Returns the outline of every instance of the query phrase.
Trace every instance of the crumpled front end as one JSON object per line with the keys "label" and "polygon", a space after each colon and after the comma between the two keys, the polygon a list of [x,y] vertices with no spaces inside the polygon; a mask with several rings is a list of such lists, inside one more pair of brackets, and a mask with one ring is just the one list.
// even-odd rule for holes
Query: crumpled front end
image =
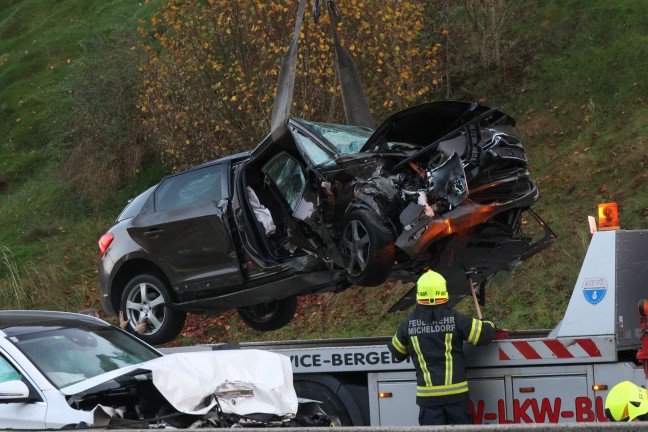
{"label": "crumpled front end", "polygon": [[[545,223],[529,209],[538,201],[538,189],[530,178],[525,151],[512,119],[500,111],[479,105],[456,102],[439,102],[415,107],[396,114],[382,124],[369,140],[365,150],[384,153],[395,147],[404,148],[403,157],[386,170],[397,189],[402,204],[397,219],[391,218],[396,230],[395,246],[411,261],[440,268],[447,277],[465,285],[466,275],[472,274],[477,282],[484,282],[501,270],[509,270],[521,261],[540,251],[552,242],[556,236]],[[522,231],[522,216],[527,211],[545,232],[540,241],[524,235]]]}
{"label": "crumpled front end", "polygon": [[203,428],[253,426],[261,427],[305,424],[325,426],[330,425],[330,419],[316,407],[312,407],[313,401],[305,401],[308,410],[301,409],[292,382],[292,371],[289,358],[272,352],[257,350],[228,350],[221,351],[192,352],[171,354],[78,383],[61,390],[66,395],[70,406],[84,414],[78,420],[80,426],[122,428]]}
{"label": "crumpled front end", "polygon": [[[527,160],[520,137],[514,127],[514,121],[502,112],[479,105],[456,102],[447,102],[420,106],[397,114],[383,124],[369,141],[375,151],[389,149],[389,141],[407,143],[418,148],[390,169],[397,178],[396,182],[404,205],[399,217],[400,227],[396,245],[412,259],[416,259],[426,252],[431,245],[452,234],[467,235],[477,226],[491,222],[496,216],[506,212],[529,209],[538,199],[538,190],[529,175]],[[508,227],[512,233],[518,228],[513,225]],[[417,121],[419,131],[411,131]],[[439,116],[445,121],[439,123]]]}

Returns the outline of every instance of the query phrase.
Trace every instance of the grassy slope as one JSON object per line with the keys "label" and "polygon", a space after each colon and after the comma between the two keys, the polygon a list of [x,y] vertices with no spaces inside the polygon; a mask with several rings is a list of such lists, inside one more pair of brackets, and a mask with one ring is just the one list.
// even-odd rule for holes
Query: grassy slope
{"label": "grassy slope", "polygon": [[[648,34],[641,20],[648,15],[648,4],[634,1],[530,1],[516,26],[534,44],[535,62],[528,67],[523,84],[495,93],[493,83],[507,81],[507,77],[487,74],[474,93],[515,116],[525,140],[532,171],[542,194],[537,210],[560,236],[554,246],[508,274],[498,276],[490,288],[484,313],[505,327],[518,329],[554,326],[563,313],[589,240],[585,219],[599,202],[614,200],[620,205],[623,228],[648,228],[648,196],[645,166],[648,161],[647,81],[641,79],[647,68],[646,45]],[[54,8],[43,9],[37,0],[4,2],[0,12],[0,177],[9,190],[0,196],[0,246],[8,247],[14,255],[0,264],[0,277],[20,272],[23,278],[46,276],[46,285],[64,287],[53,293],[46,289],[25,298],[20,305],[77,310],[96,303],[96,238],[107,228],[127,198],[157,177],[158,171],[143,174],[96,213],[70,199],[55,171],[63,155],[67,106],[60,94],[65,91],[67,67],[85,54],[78,41],[132,20],[144,10],[131,0],[63,0]],[[295,322],[281,331],[263,334],[246,330],[232,314],[205,320],[190,319],[180,342],[341,337],[390,334],[403,314],[388,315],[385,310],[409,287],[391,284],[384,287],[349,290],[340,294],[326,294],[303,299]],[[469,312],[474,311],[470,302],[464,301],[459,307]]]}
{"label": "grassy slope", "polygon": [[74,66],[94,54],[84,49],[86,41],[96,39],[109,33],[117,26],[127,24],[134,30],[137,17],[143,15],[151,7],[129,0],[62,0],[46,6],[39,0],[5,0],[0,7],[0,192],[0,246],[3,252],[0,264],[0,300],[11,307],[80,310],[93,297],[97,282],[95,272],[98,255],[96,240],[126,201],[123,195],[106,205],[101,214],[91,212],[83,202],[74,198],[59,170],[73,143],[67,141],[73,106],[69,97],[74,80]]}

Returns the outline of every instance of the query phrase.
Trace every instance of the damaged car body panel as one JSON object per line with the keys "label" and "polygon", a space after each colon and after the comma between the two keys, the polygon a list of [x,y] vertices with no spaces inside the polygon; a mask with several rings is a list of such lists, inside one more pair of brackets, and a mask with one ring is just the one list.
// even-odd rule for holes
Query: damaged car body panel
{"label": "damaged car body panel", "polygon": [[[466,275],[470,273],[478,284],[486,282],[499,270],[509,270],[517,263],[551,243],[555,236],[544,222],[538,220],[546,234],[539,244],[521,234],[521,217],[538,199],[538,190],[529,177],[525,153],[513,119],[501,111],[473,103],[446,101],[425,104],[399,112],[389,118],[375,130],[356,126],[323,124],[290,118],[288,124],[291,137],[284,136],[278,141],[268,141],[257,148],[258,154],[272,154],[272,158],[254,157],[244,165],[244,170],[261,171],[266,186],[276,188],[287,203],[287,241],[318,256],[330,265],[344,269],[351,282],[361,285],[381,284],[393,272],[415,274],[429,265],[446,268],[446,278],[463,280],[454,294],[467,293]],[[453,264],[453,257],[462,253],[447,254],[445,249],[457,250],[475,243],[503,248],[500,260],[492,260],[493,249],[479,247]],[[379,260],[380,266],[370,265],[370,259]],[[372,233],[370,225],[379,226],[378,233]],[[380,242],[374,251],[367,245]],[[448,237],[467,237],[462,240],[454,240]]]}
{"label": "damaged car body panel", "polygon": [[[109,232],[99,268],[103,307],[110,315],[124,309],[131,329],[144,322],[148,327],[141,337],[152,345],[169,341],[181,331],[187,312],[218,313],[235,308],[246,325],[261,331],[276,330],[289,323],[296,312],[298,295],[341,291],[352,286],[376,286],[391,278],[411,282],[426,268],[434,268],[445,276],[455,301],[470,293],[467,275],[471,276],[481,294],[496,272],[508,270],[550,244],[556,235],[530,208],[538,201],[538,190],[529,175],[526,154],[512,118],[498,110],[472,103],[444,101],[419,105],[395,114],[374,130],[370,127],[319,123],[296,118],[287,120],[285,132],[268,135],[253,151],[216,160],[168,177],[132,201]],[[526,214],[544,230],[544,238],[537,240],[523,231]],[[219,173],[211,188],[202,173]],[[414,303],[408,295],[396,306],[403,309]]]}
{"label": "damaged car body panel", "polygon": [[96,318],[77,314],[40,311],[1,311],[0,319],[0,425],[15,429],[51,429],[96,427],[123,428],[187,428],[257,426],[291,426],[302,424],[329,426],[331,421],[313,401],[298,400],[292,382],[292,371],[289,359],[281,354],[258,350],[228,350],[179,353],[163,355],[134,337]]}

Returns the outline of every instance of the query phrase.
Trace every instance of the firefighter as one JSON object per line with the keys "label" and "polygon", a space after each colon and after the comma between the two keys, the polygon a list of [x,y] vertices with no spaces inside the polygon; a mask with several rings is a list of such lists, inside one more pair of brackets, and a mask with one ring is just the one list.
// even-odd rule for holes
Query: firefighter
{"label": "firefighter", "polygon": [[624,381],[614,386],[607,395],[605,403],[605,415],[608,420],[616,422],[620,422],[643,421],[648,420],[648,390],[629,381]]}
{"label": "firefighter", "polygon": [[473,319],[459,313],[447,306],[448,296],[445,279],[438,272],[428,271],[418,278],[417,285],[416,304],[413,312],[402,321],[388,346],[396,361],[404,361],[409,355],[416,370],[417,384],[417,393],[416,402],[420,409],[419,418],[419,425],[470,424],[474,423],[473,416],[469,409],[469,391],[466,374],[463,344],[465,340],[474,345],[486,345],[494,338],[495,326],[489,321]]}

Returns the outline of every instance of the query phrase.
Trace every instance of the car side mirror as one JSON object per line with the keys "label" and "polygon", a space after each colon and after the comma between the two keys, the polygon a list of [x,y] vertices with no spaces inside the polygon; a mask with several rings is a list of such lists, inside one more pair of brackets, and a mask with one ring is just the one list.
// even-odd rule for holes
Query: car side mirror
{"label": "car side mirror", "polygon": [[19,380],[11,380],[4,382],[0,383],[0,403],[24,402],[29,399],[30,393],[28,386],[23,382]]}

